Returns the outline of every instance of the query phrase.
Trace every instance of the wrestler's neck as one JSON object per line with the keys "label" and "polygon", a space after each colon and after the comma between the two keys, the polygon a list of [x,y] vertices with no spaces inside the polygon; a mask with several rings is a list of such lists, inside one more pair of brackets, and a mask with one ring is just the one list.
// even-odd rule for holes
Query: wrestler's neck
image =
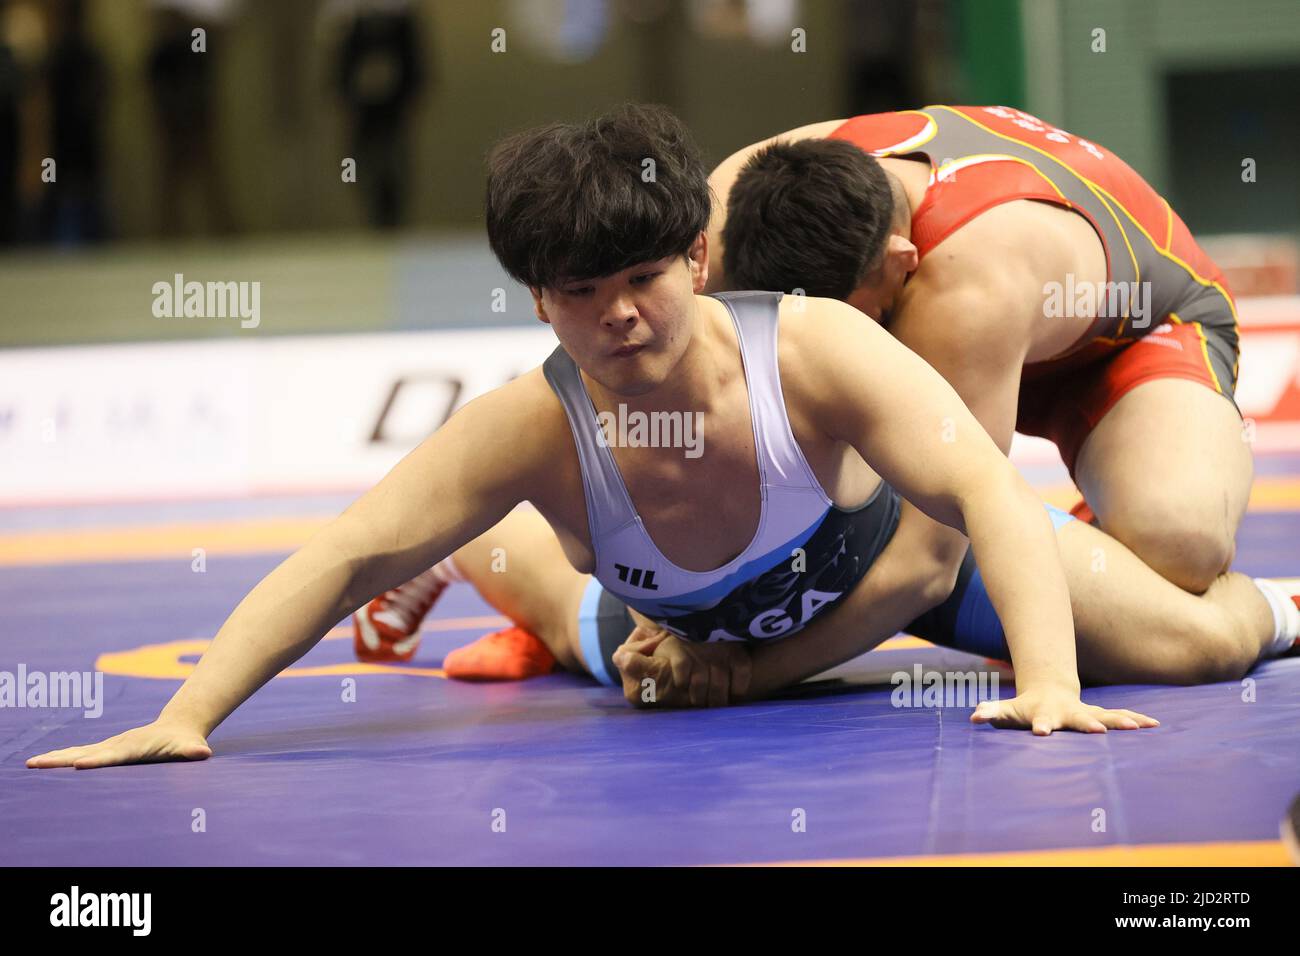
{"label": "wrestler's neck", "polygon": [[692,410],[708,413],[736,378],[744,374],[735,330],[726,306],[712,297],[697,294],[692,297],[693,319],[691,323],[690,342],[667,378],[654,389],[639,396],[622,398],[629,407],[644,410]]}
{"label": "wrestler's neck", "polygon": [[911,223],[917,210],[923,202],[929,186],[931,167],[928,161],[892,158],[878,160],[894,186],[896,196],[900,189],[907,201],[909,213],[905,227],[899,230],[904,237],[910,239]]}

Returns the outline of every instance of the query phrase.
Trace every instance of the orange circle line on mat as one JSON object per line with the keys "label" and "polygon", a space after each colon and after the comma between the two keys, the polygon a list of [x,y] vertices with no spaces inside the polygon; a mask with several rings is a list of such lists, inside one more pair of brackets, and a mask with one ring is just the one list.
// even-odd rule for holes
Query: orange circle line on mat
{"label": "orange circle line on mat", "polygon": [[[201,655],[211,643],[212,638],[197,638],[143,645],[123,651],[102,653],[95,661],[95,670],[114,675],[159,679],[186,679],[194,669],[194,662],[182,660],[183,657]],[[291,666],[277,674],[276,678],[379,674],[446,678],[441,668],[424,668],[395,664],[372,664],[353,661],[327,665]],[[494,615],[443,619],[427,622],[421,632],[430,632],[500,627],[509,622],[504,618]],[[324,641],[351,638],[351,627],[341,626],[333,629],[324,636]]]}

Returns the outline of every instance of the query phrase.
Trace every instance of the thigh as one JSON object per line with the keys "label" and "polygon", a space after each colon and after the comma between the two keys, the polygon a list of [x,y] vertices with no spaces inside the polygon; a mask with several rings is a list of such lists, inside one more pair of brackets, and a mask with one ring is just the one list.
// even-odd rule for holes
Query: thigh
{"label": "thigh", "polygon": [[1209,598],[1191,594],[1162,577],[1120,541],[1081,521],[1072,521],[1059,530],[1058,543],[1070,593],[1075,629],[1077,667],[1081,680],[1088,684],[1141,683],[1197,683],[1206,672],[1207,662],[1232,656],[1233,627],[1222,606]]}
{"label": "thigh", "polygon": [[[1239,655],[1230,615],[1225,614],[1223,595],[1214,600],[1190,594],[1159,575],[1125,545],[1096,528],[1049,508],[1058,531],[1057,542],[1069,590],[1074,621],[1077,672],[1084,683],[1191,683],[1216,670],[1216,661]],[[972,556],[968,554],[952,598],[905,629],[932,642],[1001,661],[1011,659],[1003,631]],[[1271,626],[1263,602],[1237,599],[1241,616],[1254,613],[1253,634]]]}
{"label": "thigh", "polygon": [[1251,452],[1237,408],[1228,397],[1195,380],[1174,377],[1149,379],[1127,392],[1109,409],[1083,443],[1076,462],[1075,479],[1102,526],[1124,538],[1123,530],[1145,521],[1175,530],[1187,530],[1232,539],[1247,505],[1253,473]]}
{"label": "thigh", "polygon": [[561,544],[546,519],[530,506],[522,506],[454,554],[459,569],[485,600],[512,621],[540,638],[568,670],[581,665],[578,647],[578,614],[590,577],[572,568]]}

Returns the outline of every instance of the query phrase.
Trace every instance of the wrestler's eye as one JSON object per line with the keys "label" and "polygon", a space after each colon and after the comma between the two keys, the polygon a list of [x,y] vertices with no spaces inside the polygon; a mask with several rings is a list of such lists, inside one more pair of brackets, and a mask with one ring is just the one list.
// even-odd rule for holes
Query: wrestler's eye
{"label": "wrestler's eye", "polygon": [[641,285],[648,284],[649,281],[661,274],[661,272],[653,272],[635,276],[631,281],[635,284]]}
{"label": "wrestler's eye", "polygon": [[579,297],[589,295],[594,291],[594,287],[590,286],[583,286],[562,290],[565,295]]}

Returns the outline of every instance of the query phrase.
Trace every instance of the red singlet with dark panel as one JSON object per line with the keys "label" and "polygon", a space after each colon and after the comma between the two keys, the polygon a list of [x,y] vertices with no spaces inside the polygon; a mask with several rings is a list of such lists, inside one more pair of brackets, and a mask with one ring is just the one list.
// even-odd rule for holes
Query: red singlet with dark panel
{"label": "red singlet with dark panel", "polygon": [[1239,367],[1236,306],[1217,266],[1199,247],[1178,215],[1132,168],[1103,147],[1013,108],[932,106],[925,109],[854,117],[836,129],[831,138],[848,140],[876,157],[923,158],[931,164],[930,184],[912,222],[912,238],[922,258],[965,223],[995,205],[1025,198],[1064,206],[1083,216],[1098,234],[1107,259],[1107,289],[1096,291],[1096,318],[1080,341],[1062,356],[1024,367],[1017,431],[1054,440],[1072,474],[1079,448],[1089,432],[1124,394],[1147,380],[1174,377],[1200,382],[1231,400]]}

